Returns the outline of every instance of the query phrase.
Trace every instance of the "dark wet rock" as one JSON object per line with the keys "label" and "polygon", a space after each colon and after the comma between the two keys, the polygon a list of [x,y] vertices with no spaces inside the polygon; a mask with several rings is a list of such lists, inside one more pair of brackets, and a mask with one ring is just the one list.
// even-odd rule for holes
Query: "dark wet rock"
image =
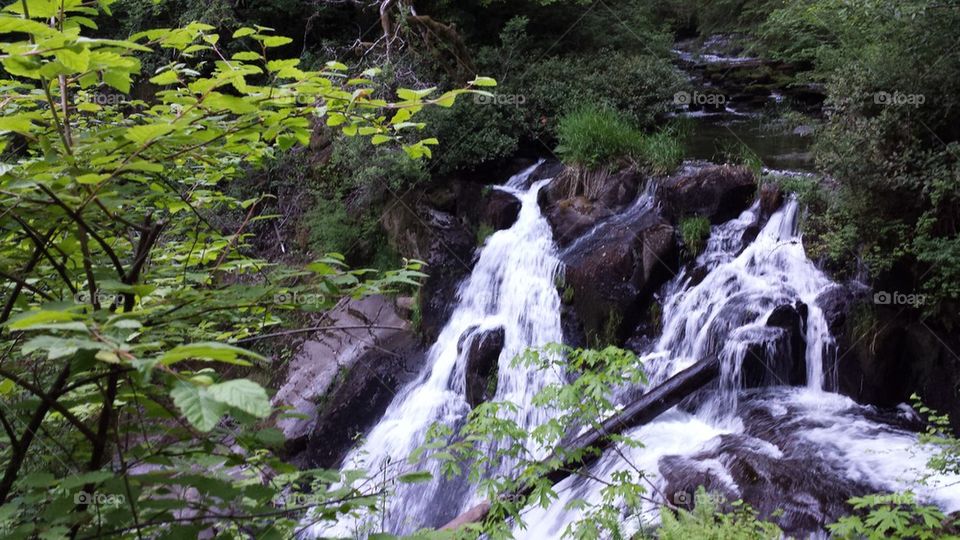
{"label": "dark wet rock", "polygon": [[398,391],[418,374],[423,364],[424,353],[420,342],[412,332],[403,331],[379,340],[376,347],[369,348],[357,359],[353,366],[339,371],[337,376],[342,380],[318,405],[320,412],[309,438],[305,453],[297,460],[309,467],[329,468],[337,466],[358,438],[362,436],[380,419]]}
{"label": "dark wet rock", "polygon": [[449,315],[459,282],[470,273],[473,265],[476,238],[465,218],[441,211],[415,199],[400,201],[385,212],[380,221],[391,244],[402,256],[427,262],[425,271],[429,276],[425,281],[420,291],[421,330],[428,341],[435,339]]}
{"label": "dark wet rock", "polygon": [[759,197],[760,201],[760,211],[762,219],[767,219],[782,206],[784,199],[784,195],[781,189],[776,185],[769,183],[764,183],[761,188]]}
{"label": "dark wet rock", "polygon": [[836,284],[819,294],[814,303],[822,310],[832,335],[837,336],[842,330],[847,320],[848,315],[856,300],[857,295],[850,286]]}
{"label": "dark wet rock", "polygon": [[[660,459],[658,469],[666,484],[664,492],[675,503],[689,501],[700,486],[730,501],[742,500],[758,511],[760,517],[777,523],[789,537],[806,537],[811,534],[819,534],[826,525],[849,513],[847,499],[883,490],[880,486],[871,485],[864,479],[851,479],[842,454],[828,460],[820,446],[804,435],[812,430],[832,427],[836,418],[807,414],[792,404],[787,396],[790,390],[773,389],[746,393],[742,396],[737,412],[745,428],[745,433],[724,434],[705,445],[701,451],[689,456],[665,456]],[[847,414],[852,422],[871,414],[879,420],[886,414],[871,408],[852,407]]]}
{"label": "dark wet rock", "polygon": [[325,401],[324,395],[335,391],[343,382],[342,376],[354,367],[362,356],[373,348],[378,347],[400,335],[410,335],[409,322],[399,315],[399,311],[390,300],[382,296],[376,295],[356,300],[346,300],[325,314],[325,325],[347,329],[315,333],[303,343],[288,365],[285,379],[273,399],[274,407],[286,407],[299,417],[281,417],[276,419],[276,427],[282,431],[286,440],[286,452],[291,455],[301,452],[306,446],[307,440],[322,409],[317,404]]}
{"label": "dark wet rock", "polygon": [[626,329],[633,328],[642,311],[642,303],[676,273],[678,253],[675,230],[653,210],[635,217],[633,222],[618,224],[606,229],[564,256],[566,284],[574,290],[572,304],[587,336],[618,340]]}
{"label": "dark wet rock", "polygon": [[493,397],[496,391],[496,384],[498,369],[498,359],[504,345],[504,331],[503,327],[478,332],[474,326],[466,331],[458,343],[458,353],[462,353],[466,347],[465,398],[472,408]]}
{"label": "dark wet rock", "polygon": [[521,201],[513,195],[505,191],[498,189],[493,189],[485,198],[485,203],[481,219],[485,223],[489,225],[495,230],[500,230],[509,228],[514,224],[519,214],[521,207]]}
{"label": "dark wet rock", "polygon": [[685,173],[668,179],[661,184],[658,190],[658,198],[662,202],[666,216],[674,220],[693,215],[705,216],[714,224],[722,223],[736,217],[749,207],[755,196],[757,187],[756,179],[752,171],[742,166],[724,165],[711,165],[690,173]]}
{"label": "dark wet rock", "polygon": [[552,181],[541,189],[538,195],[538,203],[554,233],[554,241],[561,247],[566,246],[594,227],[599,222],[616,214],[636,199],[642,178],[635,170],[627,169],[615,173],[575,171],[567,168]]}
{"label": "dark wet rock", "polygon": [[585,197],[580,196],[569,199],[565,199],[554,205],[550,206],[545,217],[550,225],[554,232],[554,240],[558,246],[563,247],[568,245],[574,240],[578,238],[591,229],[601,220],[612,216],[613,212],[605,206],[595,204]]}
{"label": "dark wet rock", "polygon": [[767,326],[781,329],[784,333],[783,346],[777,352],[777,364],[785,364],[785,371],[788,375],[787,383],[791,385],[799,385],[806,384],[806,331],[808,308],[804,303],[798,301],[793,305],[783,305],[776,307],[766,321]]}

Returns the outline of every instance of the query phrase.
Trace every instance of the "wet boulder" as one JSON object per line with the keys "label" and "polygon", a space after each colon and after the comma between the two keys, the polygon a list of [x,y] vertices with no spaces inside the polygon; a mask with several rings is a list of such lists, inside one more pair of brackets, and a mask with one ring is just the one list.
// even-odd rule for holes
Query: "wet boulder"
{"label": "wet boulder", "polygon": [[519,214],[521,207],[521,201],[513,195],[505,191],[498,189],[493,189],[486,195],[481,220],[490,226],[495,230],[500,230],[509,228],[514,224]]}
{"label": "wet boulder", "polygon": [[806,383],[806,341],[805,337],[808,311],[807,306],[798,300],[795,304],[786,304],[779,306],[772,311],[763,327],[754,329],[743,337],[751,341],[746,349],[741,370],[741,382],[744,387],[750,388],[772,386],[798,386]]}
{"label": "wet boulder", "polygon": [[465,384],[465,398],[472,408],[492,398],[496,391],[496,386],[499,356],[504,346],[504,329],[500,327],[495,329],[479,331],[474,327],[466,331],[458,343],[458,353],[466,355]]}
{"label": "wet boulder", "polygon": [[545,217],[554,232],[554,240],[558,246],[565,247],[591,229],[601,220],[609,217],[614,214],[608,208],[595,204],[585,197],[579,196],[563,200],[549,208]]}
{"label": "wet boulder", "polygon": [[710,165],[691,171],[687,170],[676,176],[667,179],[659,186],[657,195],[663,206],[665,215],[673,220],[694,215],[707,217],[714,224],[722,223],[736,217],[750,206],[756,194],[757,182],[754,173],[746,167],[730,165]]}
{"label": "wet boulder", "polygon": [[410,324],[388,298],[376,295],[354,300],[347,300],[326,313],[324,325],[339,329],[316,332],[300,345],[299,349],[287,366],[287,373],[273,400],[273,406],[286,408],[297,415],[280,416],[275,421],[275,426],[283,432],[286,440],[286,451],[290,456],[302,452],[323,408],[317,405],[327,402],[325,396],[336,391],[343,382],[343,375],[351,371],[361,358],[373,348],[383,346],[400,335],[411,336]]}
{"label": "wet boulder", "polygon": [[783,191],[777,186],[771,183],[766,183],[761,186],[759,197],[760,201],[760,211],[763,219],[767,219],[782,206],[784,199]]}
{"label": "wet boulder", "polygon": [[631,222],[616,224],[578,245],[577,249],[564,255],[565,271],[565,284],[572,292],[572,306],[588,339],[602,337],[601,341],[618,341],[624,330],[632,328],[636,323],[637,314],[643,311],[641,304],[676,273],[678,251],[675,230],[653,210],[638,216]]}
{"label": "wet boulder", "polygon": [[416,377],[423,365],[424,351],[419,341],[411,331],[396,333],[378,342],[377,346],[367,349],[350,368],[344,368],[336,373],[341,382],[319,401],[318,408],[320,412],[310,434],[306,450],[297,460],[307,467],[330,468],[337,467],[356,440],[372,428],[382,416],[400,389]]}
{"label": "wet boulder", "polygon": [[542,188],[538,195],[538,203],[554,233],[554,239],[558,246],[565,247],[591,229],[599,222],[616,214],[636,199],[642,178],[639,173],[631,169],[622,170],[611,174],[604,171],[586,171],[575,169],[566,169],[547,185]]}
{"label": "wet boulder", "polygon": [[429,276],[421,288],[419,296],[421,319],[420,330],[429,341],[435,339],[449,315],[459,282],[470,273],[474,262],[474,250],[476,246],[476,236],[465,219],[457,215],[439,210],[414,197],[402,199],[388,209],[380,220],[392,247],[404,257],[423,261],[427,263],[425,271]]}

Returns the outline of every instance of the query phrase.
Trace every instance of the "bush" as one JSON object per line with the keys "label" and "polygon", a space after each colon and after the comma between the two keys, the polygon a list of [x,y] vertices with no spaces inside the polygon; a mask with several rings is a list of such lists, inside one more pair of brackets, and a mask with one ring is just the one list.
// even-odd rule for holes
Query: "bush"
{"label": "bush", "polygon": [[558,130],[559,145],[556,150],[564,162],[570,165],[584,166],[590,168],[596,168],[602,165],[607,165],[636,153],[642,134],[618,113],[612,109],[594,106],[584,106],[560,118]]}
{"label": "bush", "polygon": [[575,111],[581,104],[589,103],[619,111],[631,122],[642,128],[653,126],[657,118],[672,110],[673,95],[685,87],[684,79],[667,57],[658,57],[648,54],[629,54],[608,50],[602,50],[592,54],[548,58],[527,67],[519,79],[506,81],[502,92],[524,96],[522,111],[527,130],[539,136],[555,136],[559,127],[553,120]]}
{"label": "bush", "polygon": [[429,168],[441,176],[462,169],[471,169],[481,164],[510,156],[517,151],[521,138],[528,135],[521,125],[518,105],[495,102],[475,96],[464,96],[452,108],[427,110],[420,113],[427,124],[427,132],[441,141],[435,150]]}
{"label": "bush", "polygon": [[724,512],[721,507],[721,499],[710,494],[700,487],[695,495],[695,505],[692,511],[680,510],[674,512],[666,508],[661,510],[661,525],[657,532],[658,540],[686,540],[690,539],[713,540],[772,540],[781,538],[782,532],[775,524],[759,520],[751,507],[739,501],[732,503],[732,512]]}
{"label": "bush", "polygon": [[594,170],[603,167],[612,167],[624,159],[646,167],[655,174],[665,174],[676,168],[682,161],[683,149],[677,128],[669,127],[656,133],[646,134],[639,130],[622,114],[610,108],[586,105],[560,117],[558,135],[559,144],[556,150],[565,164]]}

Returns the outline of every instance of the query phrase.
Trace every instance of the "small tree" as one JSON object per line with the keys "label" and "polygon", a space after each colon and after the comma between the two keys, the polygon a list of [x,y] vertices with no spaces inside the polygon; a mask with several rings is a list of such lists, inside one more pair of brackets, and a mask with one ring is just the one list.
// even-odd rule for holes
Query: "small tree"
{"label": "small tree", "polygon": [[[276,48],[291,42],[263,27],[241,28],[231,36],[247,47],[227,57],[212,26],[194,23],[183,28],[150,30],[122,41],[87,37],[97,15],[108,13],[113,0],[25,0],[8,5],[0,15],[0,62],[7,77],[0,81],[0,274],[2,278],[0,384],[3,470],[0,474],[0,534],[6,537],[194,536],[204,529],[229,536],[289,538],[308,508],[316,519],[329,519],[358,505],[374,505],[376,493],[334,487],[344,480],[339,473],[297,470],[279,461],[269,449],[283,442],[277,430],[251,428],[273,413],[265,388],[236,374],[268,360],[231,343],[276,324],[296,293],[311,294],[314,309],[324,309],[340,296],[383,292],[421,276],[416,265],[378,275],[346,269],[339,257],[327,257],[299,270],[275,267],[244,253],[245,230],[259,199],[238,200],[223,194],[223,185],[264,160],[308,140],[317,121],[379,144],[398,141],[412,158],[430,156],[435,139],[417,140],[413,116],[426,104],[451,105],[463,88],[429,99],[434,90],[398,90],[398,101],[388,102],[373,95],[375,69],[351,78],[345,65],[330,61],[322,71],[302,71],[296,59],[273,58]],[[155,95],[146,101],[128,97],[142,67],[138,56],[160,50],[173,60],[148,78]],[[214,218],[227,212],[246,216],[238,228],[223,232]],[[471,85],[492,85],[494,81],[478,77]]]}

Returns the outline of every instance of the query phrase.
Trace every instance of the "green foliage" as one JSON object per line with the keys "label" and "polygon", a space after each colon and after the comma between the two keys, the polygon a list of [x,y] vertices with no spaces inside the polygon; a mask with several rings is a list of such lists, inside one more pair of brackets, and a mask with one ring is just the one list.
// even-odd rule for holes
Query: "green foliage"
{"label": "green foliage", "polygon": [[[449,427],[440,424],[431,427],[427,442],[410,457],[413,462],[425,459],[439,460],[443,474],[454,476],[465,474],[493,504],[482,532],[496,538],[505,538],[516,523],[522,523],[521,509],[529,505],[545,507],[555,503],[556,495],[547,476],[553,471],[570,468],[572,464],[599,453],[597,448],[571,449],[563,444],[570,435],[584,429],[600,429],[602,422],[617,411],[613,390],[624,384],[645,382],[645,377],[635,356],[629,352],[611,346],[601,350],[582,350],[554,344],[538,350],[530,350],[515,359],[514,363],[550,372],[561,369],[577,375],[573,382],[557,381],[546,385],[532,400],[533,409],[546,412],[549,419],[529,432],[518,425],[518,405],[508,402],[485,402],[472,410],[465,424],[454,434]],[[599,505],[576,499],[570,507],[580,509],[582,517],[564,531],[563,536],[569,538],[592,538],[608,533],[615,536],[635,525],[640,518],[641,504],[647,500],[644,473],[627,461],[623,468],[613,471],[604,481]],[[615,444],[623,448],[636,448],[640,443],[627,437],[614,437]],[[491,473],[503,463],[511,464],[510,470],[500,476]],[[539,460],[537,455],[549,455],[549,459]],[[523,494],[518,497],[502,497],[509,494]]]}
{"label": "green foliage", "polygon": [[[29,0],[10,4],[0,17],[0,30],[5,29],[0,129],[0,225],[4,298],[0,319],[7,346],[0,374],[3,474],[0,478],[0,535],[11,538],[117,536],[123,538],[198,536],[202,530],[216,530],[220,537],[295,537],[307,509],[320,521],[375,503],[381,492],[348,488],[351,472],[299,471],[277,458],[283,435],[261,423],[273,412],[267,391],[254,381],[256,370],[269,370],[269,359],[237,346],[280,322],[292,310],[325,310],[340,297],[385,293],[418,285],[420,263],[381,273],[349,269],[340,256],[323,257],[300,269],[270,264],[248,255],[249,223],[270,218],[254,214],[261,196],[239,199],[227,194],[228,184],[297,145],[308,144],[315,124],[325,123],[346,136],[368,137],[373,144],[396,143],[411,157],[429,156],[436,140],[419,138],[413,115],[429,104],[449,106],[465,88],[430,97],[436,90],[397,89],[396,103],[372,98],[374,70],[350,79],[347,66],[331,61],[319,71],[300,70],[297,59],[281,60],[273,52],[291,41],[262,27],[239,28],[228,45],[211,26],[194,22],[183,28],[149,30],[122,41],[87,36],[93,17],[113,4]],[[176,60],[145,76],[159,89],[149,102],[127,96],[143,83],[139,55],[163,51]],[[239,215],[235,228],[222,224]],[[475,87],[492,83],[478,77]]]}
{"label": "green foliage", "polygon": [[705,247],[710,234],[710,222],[706,217],[700,216],[682,218],[680,222],[680,231],[683,242],[693,257],[695,257],[700,254]]}
{"label": "green foliage", "polygon": [[597,54],[549,57],[531,65],[516,79],[507,79],[502,92],[521,95],[525,98],[522,110],[526,127],[532,133],[549,135],[558,134],[562,127],[555,119],[577,111],[584,104],[592,104],[594,109],[614,109],[629,123],[644,128],[653,126],[657,117],[672,110],[672,96],[684,87],[684,81],[666,55],[662,57],[645,54],[628,55],[620,50],[601,50]]}
{"label": "green foliage", "polygon": [[478,246],[482,245],[490,235],[492,235],[495,231],[489,224],[481,223],[477,230],[476,237]]}
{"label": "green foliage", "polygon": [[937,507],[918,504],[915,495],[910,491],[902,493],[892,494],[875,494],[852,498],[849,502],[858,514],[842,517],[837,523],[829,525],[828,529],[837,539],[857,539],[912,538],[921,540],[947,538],[956,538],[956,528]]}
{"label": "green foliage", "polygon": [[498,102],[492,99],[478,96],[473,99],[461,100],[449,110],[424,111],[423,118],[429,126],[428,130],[445,143],[439,147],[435,160],[431,164],[431,169],[438,175],[446,175],[462,169],[472,169],[481,164],[512,156],[518,148],[522,137],[526,136],[519,121],[519,105],[508,102]]}
{"label": "green foliage", "polygon": [[923,405],[918,395],[914,394],[910,398],[914,409],[929,422],[927,429],[920,437],[920,443],[928,445],[936,450],[926,465],[934,472],[944,474],[960,474],[960,440],[956,436],[952,428],[949,417]]}
{"label": "green foliage", "polygon": [[731,511],[724,511],[721,505],[722,500],[708,492],[701,486],[694,496],[694,508],[690,511],[682,509],[674,510],[661,508],[661,526],[656,532],[656,537],[660,540],[685,540],[693,538],[707,540],[774,540],[782,537],[782,532],[775,524],[759,520],[754,509],[740,501],[733,502]]}
{"label": "green foliage", "polygon": [[756,152],[744,143],[739,142],[721,149],[721,153],[724,159],[729,163],[733,163],[743,165],[752,171],[758,177],[761,175],[764,167],[762,160]]}
{"label": "green foliage", "polygon": [[680,138],[681,132],[677,126],[670,126],[658,132],[647,134],[636,128],[625,116],[610,108],[587,105],[561,117],[559,123],[558,134],[559,146],[555,149],[565,163],[574,167],[594,170],[614,168],[625,160],[647,168],[652,174],[665,174],[674,170],[682,162],[683,148]]}
{"label": "green foliage", "polygon": [[[917,283],[928,300],[924,305],[928,315],[950,315],[960,296],[960,222],[960,172],[957,125],[960,90],[960,53],[952,46],[960,36],[960,11],[921,1],[864,0],[841,3],[823,0],[809,3],[787,3],[772,12],[761,31],[772,51],[785,58],[813,63],[812,77],[826,82],[830,114],[818,135],[815,149],[819,166],[836,181],[831,212],[822,235],[834,247],[827,251],[833,265],[842,266],[860,258],[875,279]],[[935,66],[919,74],[916,66]]]}

